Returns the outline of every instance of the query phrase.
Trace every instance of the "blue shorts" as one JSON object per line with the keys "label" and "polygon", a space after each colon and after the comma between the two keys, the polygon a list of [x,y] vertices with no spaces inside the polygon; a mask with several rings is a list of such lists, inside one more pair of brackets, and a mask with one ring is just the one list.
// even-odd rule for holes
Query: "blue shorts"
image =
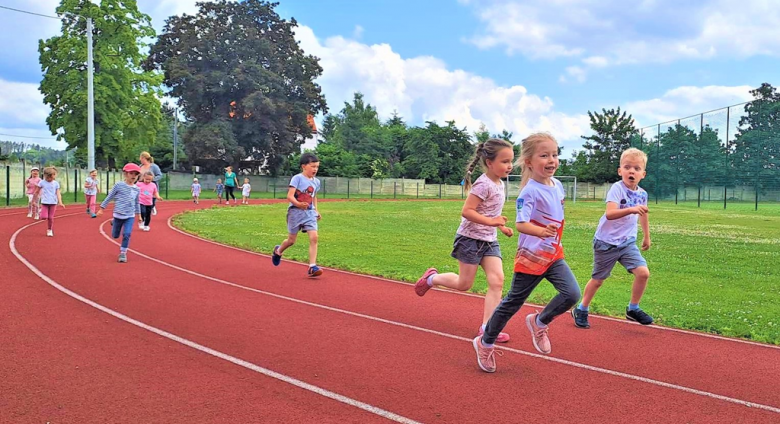
{"label": "blue shorts", "polygon": [[303,210],[299,208],[291,207],[287,211],[287,225],[289,234],[296,234],[300,231],[306,232],[309,231],[318,231],[317,214],[316,210]]}
{"label": "blue shorts", "polygon": [[502,259],[500,246],[497,241],[490,241],[478,240],[458,234],[457,233],[453,246],[451,256],[461,262],[472,265],[477,265],[481,263],[484,256],[495,256]]}
{"label": "blue shorts", "polygon": [[598,280],[604,280],[609,277],[614,266],[618,261],[630,273],[635,269],[642,266],[647,266],[647,263],[641,254],[636,244],[636,239],[632,238],[617,246],[595,239],[593,240],[594,260],[593,267],[592,278]]}

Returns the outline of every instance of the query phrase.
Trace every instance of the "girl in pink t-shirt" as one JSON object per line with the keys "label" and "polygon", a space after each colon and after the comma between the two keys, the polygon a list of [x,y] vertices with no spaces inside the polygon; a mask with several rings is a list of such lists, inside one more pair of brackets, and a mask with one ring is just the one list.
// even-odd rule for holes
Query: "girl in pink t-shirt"
{"label": "girl in pink t-shirt", "polygon": [[39,168],[34,166],[31,170],[31,175],[25,182],[26,192],[28,199],[28,212],[27,217],[30,218],[39,219],[40,210],[39,203],[40,198],[36,198],[35,194],[38,184],[41,180],[39,176]]}
{"label": "girl in pink t-shirt", "polygon": [[142,176],[141,181],[136,184],[140,191],[139,196],[140,209],[141,213],[139,216],[139,229],[147,232],[151,230],[149,226],[151,219],[152,213],[154,206],[154,199],[161,200],[157,186],[153,181],[154,175],[151,171],[147,171]]}
{"label": "girl in pink t-shirt", "polygon": [[[457,231],[451,256],[459,261],[459,273],[445,273],[439,274],[436,268],[429,268],[415,284],[415,290],[418,296],[424,296],[433,285],[437,285],[467,292],[472,286],[478,269],[481,264],[487,278],[488,290],[485,299],[482,323],[478,334],[483,334],[487,322],[494,310],[501,300],[504,280],[504,276],[500,246],[497,240],[497,227],[508,237],[513,236],[513,230],[505,226],[508,218],[501,215],[505,201],[505,189],[502,179],[507,177],[513,169],[514,152],[512,144],[504,140],[493,138],[477,145],[474,157],[468,165],[464,179],[465,189],[470,192],[463,207],[461,224]],[[472,185],[471,176],[478,163],[482,165],[484,172]],[[497,341],[506,343],[509,339],[509,335],[502,332]]]}

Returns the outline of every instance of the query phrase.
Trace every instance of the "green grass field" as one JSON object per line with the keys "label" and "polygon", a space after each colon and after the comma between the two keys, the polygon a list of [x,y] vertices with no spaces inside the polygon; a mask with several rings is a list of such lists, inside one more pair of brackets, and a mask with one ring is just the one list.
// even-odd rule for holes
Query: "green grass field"
{"label": "green grass field", "polygon": [[[650,205],[652,249],[645,253],[651,272],[651,278],[642,305],[660,324],[780,344],[780,277],[776,264],[780,263],[780,204],[762,204],[757,213],[751,204],[731,204],[725,212],[718,203],[707,203],[698,209],[695,203]],[[321,202],[320,265],[413,282],[427,267],[435,266],[442,272],[457,271],[457,262],[448,255],[460,218],[461,201],[379,202]],[[285,204],[232,208],[218,208],[188,213],[175,219],[176,225],[195,234],[244,248],[267,253],[285,238]],[[567,260],[583,288],[590,276],[592,259],[591,240],[603,208],[602,202],[567,203],[566,226],[563,241]],[[618,264],[592,304],[592,312],[622,317],[630,295],[631,277]],[[500,235],[506,275],[505,291],[509,286],[517,235],[510,239]],[[300,242],[285,253],[286,258],[307,261],[307,238],[299,237]],[[542,283],[528,301],[544,304],[555,294],[551,285]],[[485,292],[484,274],[479,272],[473,292]],[[514,203],[507,203],[504,213],[512,220],[514,216]]]}

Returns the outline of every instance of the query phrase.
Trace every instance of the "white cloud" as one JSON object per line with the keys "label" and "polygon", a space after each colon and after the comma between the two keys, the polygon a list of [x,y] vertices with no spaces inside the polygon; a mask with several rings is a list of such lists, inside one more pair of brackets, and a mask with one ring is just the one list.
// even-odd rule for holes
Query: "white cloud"
{"label": "white cloud", "polygon": [[687,117],[697,114],[752,100],[753,98],[749,91],[755,88],[748,86],[706,86],[702,87],[688,86],[683,86],[668,91],[658,98],[630,102],[625,105],[624,109],[631,113],[639,126],[647,126]]}
{"label": "white cloud", "polygon": [[362,26],[358,25],[356,25],[353,31],[353,38],[355,39],[361,39],[364,32],[364,28]]}
{"label": "white cloud", "polygon": [[684,59],[745,58],[757,55],[780,56],[780,10],[774,2],[763,0],[710,0],[698,2],[682,2],[671,0],[645,1],[633,8],[620,0],[474,0],[468,2],[484,25],[483,30],[471,38],[471,42],[482,48],[502,47],[510,54],[517,52],[534,59],[550,59],[562,57],[577,57],[590,67],[625,64],[648,63],[666,63]]}
{"label": "white cloud", "polygon": [[303,26],[296,30],[296,36],[305,52],[319,57],[324,72],[317,82],[322,86],[332,112],[338,112],[344,103],[352,100],[354,91],[361,91],[368,102],[375,106],[382,117],[387,119],[395,110],[411,124],[422,124],[427,120],[435,120],[441,124],[453,119],[459,127],[465,126],[471,131],[475,131],[483,121],[492,132],[499,132],[503,129],[513,132],[516,141],[533,131],[549,131],[565,145],[576,148],[580,145],[579,136],[588,130],[589,122],[586,115],[568,115],[555,111],[551,98],[530,94],[522,85],[506,86],[498,85],[492,80],[460,69],[450,70],[442,60],[428,56],[403,58],[387,44],[369,45],[341,37],[332,37],[320,42],[310,28]]}

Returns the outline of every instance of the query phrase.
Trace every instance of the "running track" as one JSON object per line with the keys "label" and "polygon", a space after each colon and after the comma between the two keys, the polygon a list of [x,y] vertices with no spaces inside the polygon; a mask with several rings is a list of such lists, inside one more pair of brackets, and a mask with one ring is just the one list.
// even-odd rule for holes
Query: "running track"
{"label": "running track", "polygon": [[[198,239],[170,227],[168,218],[195,205],[164,201],[149,233],[134,231],[128,264],[116,264],[117,246],[107,237],[109,212],[99,219],[89,219],[78,204],[58,211],[54,238],[45,238],[45,223],[34,224],[18,209],[0,210],[0,294],[0,422],[41,423],[79,422],[195,422],[352,423],[395,422],[454,423],[488,422],[681,423],[780,423],[780,351],[778,347],[656,327],[643,327],[620,320],[593,317],[591,330],[576,330],[569,315],[562,316],[551,326],[552,355],[537,355],[523,320],[515,318],[507,328],[513,339],[506,345],[494,375],[479,371],[470,342],[481,314],[482,300],[478,296],[435,290],[418,299],[410,285],[331,270],[315,281],[305,278],[305,266],[287,261],[275,269],[267,257]],[[518,315],[520,319],[536,307],[526,306]],[[326,236],[320,254],[327,256]]]}

